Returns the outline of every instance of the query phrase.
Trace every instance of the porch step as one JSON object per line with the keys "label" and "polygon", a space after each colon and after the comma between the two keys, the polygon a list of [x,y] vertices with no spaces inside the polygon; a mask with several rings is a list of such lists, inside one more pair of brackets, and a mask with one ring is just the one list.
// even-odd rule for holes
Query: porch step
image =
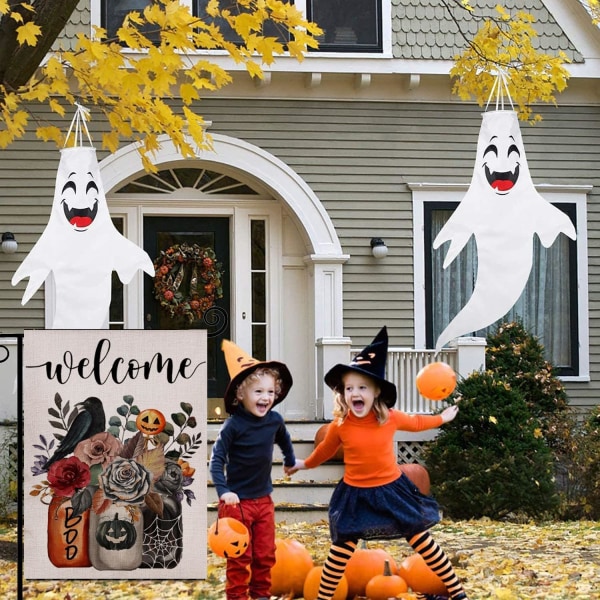
{"label": "porch step", "polygon": [[[329,461],[315,469],[300,471],[287,480],[284,476],[282,457],[280,449],[275,445],[273,456],[272,478],[273,484],[273,499],[275,503],[276,523],[285,522],[289,523],[304,522],[315,523],[327,520],[327,513],[329,500],[335,486],[343,474],[343,463],[339,461]],[[314,440],[316,432],[324,423],[323,421],[285,422],[290,433],[297,458],[305,458],[314,450]],[[208,487],[208,498],[215,501],[208,503],[208,520],[210,525],[216,518],[217,504],[215,487],[209,480]],[[208,423],[207,460],[222,423]]]}
{"label": "porch step", "polygon": [[[343,462],[331,460],[315,469],[299,471],[291,477],[289,481],[285,480],[280,449],[275,445],[273,456],[272,479],[274,485],[273,498],[276,510],[276,522],[286,522],[290,523],[326,521],[329,500],[337,483],[343,475]],[[326,422],[322,421],[303,421],[301,422],[285,422],[293,442],[295,455],[299,458],[305,458],[314,450],[314,440],[317,430]],[[395,439],[397,444],[406,442],[410,443],[435,438],[435,429],[419,433],[397,432]],[[218,422],[208,422],[207,461],[222,423]],[[213,501],[208,505],[210,523],[216,518],[216,493],[210,480],[208,486],[208,499]]]}

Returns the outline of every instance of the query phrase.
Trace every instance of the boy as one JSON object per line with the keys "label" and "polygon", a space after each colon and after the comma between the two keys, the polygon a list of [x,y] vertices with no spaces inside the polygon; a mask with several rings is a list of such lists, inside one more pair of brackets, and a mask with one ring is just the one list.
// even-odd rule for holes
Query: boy
{"label": "boy", "polygon": [[226,600],[268,599],[270,595],[271,582],[270,571],[275,561],[275,522],[274,505],[271,497],[272,489],[271,473],[274,443],[279,446],[283,454],[285,467],[292,467],[296,461],[290,436],[281,415],[271,409],[286,397],[293,383],[291,375],[285,364],[275,361],[260,362],[248,355],[231,341],[224,340],[222,346],[231,380],[224,394],[225,408],[230,415],[223,425],[213,447],[209,468],[219,499],[219,517],[233,517],[244,523],[249,530],[250,540],[248,550],[240,557],[227,559],[226,576]]}

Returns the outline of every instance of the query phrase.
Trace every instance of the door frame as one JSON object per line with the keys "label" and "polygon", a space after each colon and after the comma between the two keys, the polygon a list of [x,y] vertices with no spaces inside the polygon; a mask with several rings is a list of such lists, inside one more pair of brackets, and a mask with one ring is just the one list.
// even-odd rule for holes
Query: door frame
{"label": "door frame", "polygon": [[[162,198],[138,195],[120,199],[114,191],[145,172],[135,144],[129,145],[100,161],[100,170],[112,215],[124,217],[124,235],[141,246],[143,215],[150,214],[205,216],[232,216],[232,249],[232,330],[236,343],[249,347],[251,331],[243,322],[244,290],[249,291],[249,269],[242,268],[249,257],[241,251],[245,237],[249,240],[249,218],[253,215],[269,217],[271,235],[269,239],[273,273],[279,273],[281,268],[281,224],[283,209],[294,221],[307,249],[303,261],[309,274],[308,307],[308,323],[300,324],[288,319],[296,327],[308,327],[310,345],[304,349],[315,367],[305,375],[309,390],[314,390],[314,418],[330,417],[330,391],[323,382],[324,368],[339,361],[341,351],[349,356],[350,340],[343,335],[342,266],[350,257],[342,252],[341,245],[332,222],[325,208],[306,182],[284,162],[260,148],[242,140],[212,133],[212,150],[197,152],[197,165],[231,174],[239,179],[249,181],[254,189],[264,190],[263,200],[251,199],[228,203],[219,198],[200,197],[197,190],[186,197],[184,189]],[[271,325],[268,338],[268,354],[285,357],[281,332],[284,318],[278,302],[281,295],[281,277],[275,277],[269,282]],[[125,308],[126,328],[143,328],[143,293],[141,282],[144,274],[140,273],[126,289]],[[162,135],[159,139],[161,145],[154,157],[154,163],[159,169],[174,165],[184,160],[168,138]],[[193,165],[194,159],[186,159],[186,165]]]}

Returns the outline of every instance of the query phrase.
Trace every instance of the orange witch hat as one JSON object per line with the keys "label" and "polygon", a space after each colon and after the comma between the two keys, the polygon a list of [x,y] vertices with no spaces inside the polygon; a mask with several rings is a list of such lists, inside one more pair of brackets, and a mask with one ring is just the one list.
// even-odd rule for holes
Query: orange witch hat
{"label": "orange witch hat", "polygon": [[236,406],[235,401],[237,387],[246,377],[259,368],[270,368],[277,369],[279,373],[281,381],[281,391],[275,400],[273,406],[279,404],[287,395],[293,383],[292,377],[288,368],[284,363],[277,361],[260,361],[252,357],[230,340],[224,339],[222,343],[222,350],[223,350],[228,371],[231,379],[224,394],[225,407],[228,413],[232,414],[235,410]]}

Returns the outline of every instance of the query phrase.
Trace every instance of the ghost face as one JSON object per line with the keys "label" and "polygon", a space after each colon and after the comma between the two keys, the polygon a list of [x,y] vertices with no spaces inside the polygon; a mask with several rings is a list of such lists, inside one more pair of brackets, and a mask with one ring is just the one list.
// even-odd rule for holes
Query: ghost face
{"label": "ghost face", "polygon": [[83,232],[87,230],[93,224],[98,212],[98,203],[99,189],[92,172],[76,172],[74,171],[69,173],[63,186],[60,192],[60,204],[66,221],[74,231]]}
{"label": "ghost face", "polygon": [[513,136],[509,135],[493,135],[488,141],[483,153],[483,167],[486,179],[490,187],[494,190],[497,195],[507,195],[513,188],[519,179],[521,154],[517,142]]}

